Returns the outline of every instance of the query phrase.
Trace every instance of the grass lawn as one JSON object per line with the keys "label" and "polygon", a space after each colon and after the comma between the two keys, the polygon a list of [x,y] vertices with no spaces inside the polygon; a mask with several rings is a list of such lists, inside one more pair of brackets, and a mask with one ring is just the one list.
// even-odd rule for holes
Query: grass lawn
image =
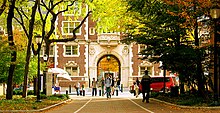
{"label": "grass lawn", "polygon": [[12,100],[6,100],[5,96],[0,96],[0,110],[32,110],[41,109],[51,105],[53,105],[57,103],[61,102],[68,99],[69,97],[66,95],[56,95],[45,97],[47,96],[41,96],[42,98],[42,102],[36,102],[36,96],[31,95],[26,98],[22,98],[22,96],[14,95]]}
{"label": "grass lawn", "polygon": [[212,97],[205,99],[201,97],[194,95],[183,94],[178,96],[172,96],[169,94],[154,93],[152,96],[152,98],[153,98],[167,102],[172,103],[178,105],[188,106],[201,107],[206,107],[215,106],[217,105],[213,105],[213,102]]}

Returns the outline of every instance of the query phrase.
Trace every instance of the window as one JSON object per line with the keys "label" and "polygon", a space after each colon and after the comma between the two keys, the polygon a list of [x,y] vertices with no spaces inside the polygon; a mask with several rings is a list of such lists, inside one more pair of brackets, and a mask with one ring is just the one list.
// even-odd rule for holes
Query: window
{"label": "window", "polygon": [[145,68],[146,67],[140,67],[140,74],[142,77],[145,73],[144,74]]}
{"label": "window", "polygon": [[78,46],[76,45],[66,45],[65,48],[65,55],[78,55]]}
{"label": "window", "polygon": [[[78,1],[75,1],[73,5],[69,7],[68,6],[68,11],[66,11],[62,14],[66,16],[80,15],[81,15],[81,3],[80,5]],[[66,7],[62,8],[65,9],[66,9]]]}
{"label": "window", "polygon": [[66,67],[66,70],[70,76],[77,76],[78,74],[78,67]]}
{"label": "window", "polygon": [[98,31],[99,33],[104,34],[116,34],[118,32],[105,28],[107,29],[99,28]]}
{"label": "window", "polygon": [[95,33],[95,28],[94,27],[90,27],[89,33],[91,34],[89,35],[94,35]]}
{"label": "window", "polygon": [[[65,34],[72,34],[73,31],[78,25],[79,27],[80,21],[63,21],[62,24],[62,30],[63,28],[62,33]],[[78,35],[80,34],[80,30],[81,28],[78,29],[78,31],[77,29],[75,33]]]}
{"label": "window", "polygon": [[[52,45],[51,44],[49,52],[49,56],[54,56],[54,46]],[[40,54],[41,55],[43,56],[45,53],[46,49],[45,45],[41,47]]]}
{"label": "window", "polygon": [[140,44],[139,47],[139,52],[141,52],[146,49],[146,45]]}
{"label": "window", "polygon": [[49,55],[54,55],[54,46],[52,45],[50,46]]}
{"label": "window", "polygon": [[143,71],[148,70],[148,75],[150,75],[151,77],[152,73],[152,67],[140,67],[140,76],[142,76],[146,73]]}

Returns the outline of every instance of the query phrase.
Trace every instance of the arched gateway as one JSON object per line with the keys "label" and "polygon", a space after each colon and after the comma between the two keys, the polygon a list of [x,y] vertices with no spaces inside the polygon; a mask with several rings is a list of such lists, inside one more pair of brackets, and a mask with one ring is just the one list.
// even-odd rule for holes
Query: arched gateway
{"label": "arched gateway", "polygon": [[[121,80],[121,84],[125,85],[124,86],[124,87],[128,87],[129,82],[128,80],[130,75],[129,66],[128,55],[126,54],[122,54],[123,46],[119,45],[121,46],[116,47],[112,49],[107,50],[105,49],[99,51],[101,52],[94,52],[96,53],[90,56],[89,69],[90,76],[89,77],[90,79],[94,78],[99,80],[101,77],[105,76],[105,74],[109,73],[113,75],[115,76],[113,77],[119,77]],[[125,62],[126,61],[128,62]]]}
{"label": "arched gateway", "polygon": [[116,78],[122,79],[121,78],[121,65],[119,59],[115,56],[111,54],[108,54],[104,55],[98,60],[97,65],[97,79],[100,80],[103,78],[101,77],[106,77],[106,74],[109,74]]}

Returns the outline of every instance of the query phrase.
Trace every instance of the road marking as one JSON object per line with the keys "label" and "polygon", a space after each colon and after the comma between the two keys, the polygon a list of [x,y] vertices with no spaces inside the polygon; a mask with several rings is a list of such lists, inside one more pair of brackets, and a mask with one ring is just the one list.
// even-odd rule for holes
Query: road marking
{"label": "road marking", "polygon": [[90,99],[90,100],[86,102],[83,106],[73,113],[76,113],[83,109],[92,99]]}
{"label": "road marking", "polygon": [[141,108],[146,111],[151,113],[155,113],[154,112],[147,109],[138,104],[129,98],[127,99],[129,100],[133,103]]}

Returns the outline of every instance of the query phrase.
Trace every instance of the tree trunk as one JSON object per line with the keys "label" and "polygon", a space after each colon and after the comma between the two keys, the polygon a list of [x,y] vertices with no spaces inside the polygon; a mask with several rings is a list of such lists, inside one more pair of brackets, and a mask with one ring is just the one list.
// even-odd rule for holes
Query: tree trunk
{"label": "tree trunk", "polygon": [[[198,54],[199,56],[198,55],[197,67],[197,71],[196,76],[198,83],[198,92],[200,96],[205,97],[204,91],[205,91],[204,83],[203,78],[204,73],[203,75],[203,73],[201,61],[200,49],[197,49]],[[195,46],[199,47],[199,43],[198,32],[198,27],[197,16],[198,15],[194,14],[195,23],[194,27],[195,25],[194,34],[195,42]],[[197,10],[196,0],[192,1],[194,2],[194,12],[198,11]]]}
{"label": "tree trunk", "polygon": [[31,18],[29,26],[29,35],[27,35],[28,37],[28,43],[26,57],[25,69],[24,82],[23,92],[22,97],[25,98],[26,98],[27,94],[27,91],[28,77],[29,66],[31,54],[32,41],[33,33],[35,18],[37,8],[39,1],[40,0],[36,0],[35,3],[35,4],[32,9],[33,9],[32,12]]}
{"label": "tree trunk", "polygon": [[[201,58],[199,57],[201,57],[200,53],[200,49],[197,49],[198,56],[197,67],[197,71],[196,76],[198,83],[198,94],[199,92],[200,96],[205,97],[204,91],[205,91],[204,83],[203,78],[204,78],[203,75],[204,75],[202,69]],[[196,18],[195,27],[194,33],[195,37],[195,46],[199,47],[199,43],[198,32],[198,25],[197,20]]]}
{"label": "tree trunk", "polygon": [[15,61],[16,63],[16,58],[17,52],[16,54],[16,49],[13,38],[12,20],[14,16],[15,1],[17,0],[13,0],[9,2],[11,2],[11,4],[9,6],[9,10],[7,20],[7,29],[8,35],[9,47],[10,47],[12,51],[11,56],[11,61],[9,69],[9,72],[7,84],[7,90],[6,99],[12,99],[13,95],[13,76],[16,64]]}

